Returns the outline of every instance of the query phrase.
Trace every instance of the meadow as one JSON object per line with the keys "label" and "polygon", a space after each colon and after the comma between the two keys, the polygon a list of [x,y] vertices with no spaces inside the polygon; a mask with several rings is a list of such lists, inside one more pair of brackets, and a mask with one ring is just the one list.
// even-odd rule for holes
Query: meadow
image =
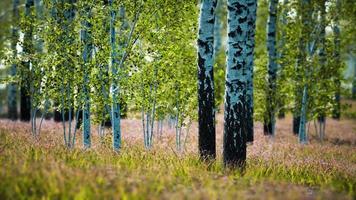
{"label": "meadow", "polygon": [[224,169],[221,156],[222,146],[222,116],[218,114],[217,123],[217,162],[210,162],[199,161],[197,145],[197,124],[193,123],[184,151],[178,152],[175,147],[175,140],[174,129],[164,124],[162,137],[154,136],[154,145],[151,150],[146,150],[143,145],[140,119],[126,119],[122,121],[123,139],[122,149],[118,153],[112,150],[111,137],[109,133],[101,139],[93,129],[93,147],[85,151],[82,147],[81,133],[79,132],[76,148],[69,150],[63,144],[63,139],[60,124],[49,121],[45,122],[41,134],[37,140],[30,135],[30,127],[28,123],[14,122],[7,120],[0,120],[0,199],[355,199],[356,179],[356,155],[355,151],[356,139],[356,120],[346,119],[339,121],[328,119],[327,123],[326,140],[321,143],[313,131],[313,124],[309,125],[310,141],[307,145],[299,144],[296,136],[291,133],[291,117],[278,120],[275,138],[263,135],[262,124],[256,122],[255,129],[255,143],[248,145],[247,164],[245,171]]}

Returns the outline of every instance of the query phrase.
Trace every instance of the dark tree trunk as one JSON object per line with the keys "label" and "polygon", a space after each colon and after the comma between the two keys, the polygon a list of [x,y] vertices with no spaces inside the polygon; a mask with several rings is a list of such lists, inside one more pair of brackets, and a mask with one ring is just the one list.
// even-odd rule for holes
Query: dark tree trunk
{"label": "dark tree trunk", "polygon": [[30,121],[31,117],[31,101],[28,89],[28,87],[24,86],[21,87],[20,96],[20,120],[23,121]]}
{"label": "dark tree trunk", "polygon": [[293,116],[293,133],[296,135],[298,135],[300,122],[300,117],[298,114],[297,116]]}
{"label": "dark tree trunk", "polygon": [[217,1],[215,0],[206,0],[201,3],[199,23],[198,46],[198,99],[199,105],[198,110],[199,132],[199,147],[200,157],[203,159],[215,159],[216,155],[215,126],[215,117],[214,88],[213,67],[214,49],[214,32],[215,12]]}
{"label": "dark tree trunk", "polygon": [[277,63],[276,37],[277,17],[277,12],[278,0],[270,0],[269,5],[269,15],[267,29],[267,39],[268,61],[268,88],[266,91],[266,112],[264,122],[264,135],[274,135],[275,125],[275,121],[276,103],[277,105],[276,96],[276,88],[277,82],[276,84],[278,66]]}

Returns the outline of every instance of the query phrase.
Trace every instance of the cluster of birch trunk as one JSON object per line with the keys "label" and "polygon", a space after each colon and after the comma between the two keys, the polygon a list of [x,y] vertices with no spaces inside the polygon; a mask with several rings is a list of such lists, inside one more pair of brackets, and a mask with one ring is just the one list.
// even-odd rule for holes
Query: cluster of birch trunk
{"label": "cluster of birch trunk", "polygon": [[[253,0],[240,1],[238,0],[227,0],[227,18],[226,69],[224,111],[224,123],[223,156],[224,164],[230,166],[244,166],[246,158],[246,148],[247,142],[253,142],[253,77],[254,43],[257,2]],[[199,148],[201,159],[215,159],[216,155],[216,140],[214,90],[214,79],[213,72],[215,52],[214,43],[219,43],[214,37],[216,15],[215,11],[218,2],[215,0],[210,1],[202,1],[200,9],[198,44],[198,98],[199,106],[198,110],[199,132]]]}
{"label": "cluster of birch trunk", "polygon": [[[198,121],[198,145],[201,158],[210,160],[216,158],[216,114],[219,110],[219,104],[224,103],[223,159],[226,166],[245,166],[247,144],[254,141],[254,120],[262,121],[265,135],[274,137],[276,133],[276,118],[285,116],[289,110],[293,115],[293,131],[303,145],[307,143],[310,123],[314,120],[315,128],[322,141],[325,137],[326,117],[340,118],[341,108],[341,73],[342,69],[340,15],[343,6],[341,0],[260,0],[202,0],[198,2],[176,2],[165,0],[148,1],[86,0],[25,0],[24,5],[20,4],[20,0],[12,0],[11,18],[12,24],[11,29],[8,95],[8,117],[13,120],[31,121],[33,137],[39,137],[43,121],[54,112],[54,120],[62,123],[64,144],[71,149],[76,144],[77,130],[81,130],[84,148],[91,148],[93,126],[97,124],[99,137],[105,137],[105,126],[110,126],[113,149],[117,151],[121,148],[121,116],[134,113],[141,117],[142,125],[143,144],[148,149],[152,148],[155,138],[162,138],[162,128],[166,122],[176,132],[176,146],[179,151],[184,151],[192,122]],[[18,103],[21,107],[18,117]],[[19,93],[20,103],[16,100]]]}
{"label": "cluster of birch trunk", "polygon": [[[298,136],[300,143],[304,144],[308,142],[308,132],[310,132],[310,124],[314,122],[315,130],[322,142],[325,136],[325,125],[327,116],[331,116],[335,119],[339,119],[341,111],[340,95],[342,78],[341,73],[343,66],[340,55],[340,36],[339,23],[340,1],[312,0],[302,0],[294,4],[294,1],[284,0],[283,2],[273,1],[269,1],[268,8],[268,21],[266,34],[268,58],[266,96],[266,111],[264,115],[264,131],[265,135],[275,136],[275,128],[276,116],[280,117],[284,117],[286,111],[291,110],[293,114],[293,133]],[[287,83],[295,83],[289,89],[289,93],[294,94],[288,101],[288,91],[282,88],[288,88]],[[332,31],[326,32],[328,28]]]}
{"label": "cluster of birch trunk", "polygon": [[[263,16],[263,11],[260,11],[256,20],[257,1],[251,0],[221,0],[227,10],[227,26],[226,55],[226,65],[224,109],[223,156],[224,164],[228,166],[244,166],[246,158],[246,144],[253,141],[254,98],[253,82],[257,82],[259,87],[262,80],[254,80],[254,60],[259,61],[267,57],[267,62],[258,63],[257,71],[264,67],[266,79],[263,88],[263,98],[257,98],[257,102],[264,105],[263,112],[256,115],[262,115],[264,134],[273,137],[276,133],[276,117],[284,117],[286,111],[291,110],[293,114],[293,132],[297,135],[301,144],[308,144],[308,135],[310,122],[314,119],[315,131],[319,136],[321,141],[325,138],[325,125],[327,116],[331,116],[336,119],[340,119],[341,71],[343,67],[340,55],[340,32],[339,23],[340,1],[330,2],[323,0],[278,1],[272,0],[262,2],[267,8],[267,20]],[[221,25],[213,22],[221,20],[217,12],[218,0],[202,0],[200,10],[198,43],[198,91],[199,151],[202,159],[216,159],[216,139],[214,94],[214,67],[217,51],[215,46],[221,46],[220,31]],[[256,57],[254,49],[255,41],[256,23],[260,24],[264,19],[266,24],[265,36],[266,56],[258,52]],[[284,89],[289,82],[296,82],[289,87],[289,91]],[[332,27],[332,33],[326,34],[326,28]],[[294,89],[294,98],[287,99],[289,95]],[[333,39],[333,44],[326,42]],[[293,76],[287,78],[288,74]],[[262,77],[258,73],[258,78]],[[258,108],[262,107],[257,104]]]}
{"label": "cluster of birch trunk", "polygon": [[[190,125],[195,116],[192,111],[196,104],[196,87],[189,82],[196,77],[189,69],[195,63],[194,44],[194,34],[190,34],[197,23],[193,16],[197,14],[194,3],[176,3],[168,1],[128,1],[40,0],[26,0],[23,18],[19,14],[22,10],[19,1],[13,0],[13,16],[14,20],[12,44],[11,49],[13,53],[10,76],[21,79],[10,83],[8,90],[9,118],[17,120],[17,85],[20,85],[21,99],[21,121],[31,121],[33,137],[38,137],[44,120],[49,112],[54,113],[54,120],[62,123],[64,144],[69,148],[73,148],[76,143],[77,132],[80,128],[84,148],[91,148],[93,125],[98,126],[98,136],[105,137],[105,126],[110,126],[113,149],[117,151],[121,148],[121,117],[127,114],[128,109],[133,113],[142,113],[142,127],[144,146],[149,149],[153,146],[154,134],[161,138],[164,121],[176,132],[176,146],[179,151],[183,151],[187,140]],[[17,44],[23,46],[23,51],[18,56]],[[181,17],[180,21],[171,21],[176,17]],[[24,40],[19,38],[19,33],[24,34]],[[179,12],[175,11],[180,8],[185,8]]]}

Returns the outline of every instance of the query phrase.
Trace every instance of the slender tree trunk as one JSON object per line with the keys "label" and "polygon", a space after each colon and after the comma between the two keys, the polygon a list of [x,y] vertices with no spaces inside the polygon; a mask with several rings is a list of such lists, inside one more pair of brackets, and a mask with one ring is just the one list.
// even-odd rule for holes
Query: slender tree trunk
{"label": "slender tree trunk", "polygon": [[[328,79],[328,77],[325,77],[326,71],[324,70],[328,70],[326,68],[326,44],[325,42],[326,34],[325,30],[326,26],[326,7],[325,5],[326,1],[324,0],[320,2],[320,25],[321,27],[319,39],[320,41],[319,57],[320,73],[319,77],[321,80],[320,86],[321,98],[320,96],[321,101],[323,101],[328,98],[324,93],[325,90],[326,92],[327,87],[326,82]],[[323,126],[324,128],[325,126],[326,114],[324,110],[324,108],[327,106],[323,105],[323,109],[319,111],[318,116],[318,120],[320,128],[320,133],[319,131],[320,139],[322,142],[324,138]]]}
{"label": "slender tree trunk", "polygon": [[[65,114],[66,114],[66,121],[68,121],[69,125],[68,143],[68,147],[73,148],[74,146],[75,140],[75,136],[72,137],[72,122],[74,110],[74,101],[73,92],[74,90],[72,86],[71,82],[70,80],[67,86],[67,94],[68,102],[69,106]],[[67,40],[69,44],[67,44],[68,46],[75,42],[75,36],[71,33],[75,32],[74,27],[70,25],[72,25],[74,21],[76,13],[76,4],[77,0],[66,0],[69,5],[65,12],[65,16],[67,20],[66,28],[65,29],[67,33]],[[70,74],[74,74],[74,72],[75,66],[71,63],[66,63],[69,68],[69,72]],[[75,57],[76,56],[76,52],[70,51],[71,57]],[[89,120],[89,134],[90,132],[90,119]],[[90,52],[92,47],[90,45]],[[91,57],[91,55],[89,55],[89,60]],[[76,127],[73,128],[76,130]],[[87,86],[87,84],[84,85]],[[90,117],[90,113],[89,116]]]}
{"label": "slender tree trunk", "polygon": [[296,82],[294,94],[294,100],[293,119],[293,133],[294,135],[298,135],[300,122],[300,111],[302,99],[301,97],[302,95],[302,87],[300,84],[300,83],[302,80],[302,75],[301,77],[302,69],[304,45],[303,43],[304,38],[301,37],[299,40],[299,51],[296,64],[295,71],[296,72],[295,81]]}
{"label": "slender tree trunk", "polygon": [[270,0],[269,5],[269,15],[267,29],[267,39],[268,61],[268,87],[266,91],[266,112],[264,122],[264,135],[274,135],[276,105],[276,84],[278,66],[277,63],[276,37],[276,35],[277,12],[278,0]]}
{"label": "slender tree trunk", "polygon": [[[101,82],[102,80],[101,86],[102,90],[102,94],[106,100],[109,99],[110,89],[108,78],[109,76],[109,66],[106,62],[106,64],[102,65],[100,69],[101,70]],[[105,103],[104,108],[104,113],[103,115],[104,117],[102,125],[105,127],[111,127],[111,113],[110,104]],[[110,30],[108,21],[106,19],[103,23],[103,28],[105,32],[105,33],[110,34]],[[104,5],[105,7],[110,9],[108,0],[104,0]],[[110,115],[108,118],[107,115]],[[102,77],[103,75],[104,77],[103,79]]]}
{"label": "slender tree trunk", "polygon": [[111,18],[110,23],[110,33],[111,55],[111,64],[112,62],[111,68],[113,77],[113,81],[111,85],[112,101],[112,105],[111,112],[112,118],[113,144],[113,148],[116,152],[120,149],[121,145],[121,139],[120,118],[120,112],[119,95],[118,76],[118,65],[117,58],[118,54],[116,44],[116,33],[115,28],[116,12],[113,7],[113,0],[109,0],[110,8],[110,14]]}
{"label": "slender tree trunk", "polygon": [[[20,111],[21,113],[21,120],[24,121],[30,121],[31,117],[31,98],[30,94],[31,74],[30,66],[31,64],[31,60],[27,61],[23,63],[24,68],[23,70],[25,75],[22,77],[20,101],[21,107]],[[24,41],[23,50],[25,54],[30,55],[33,51],[33,26],[31,23],[24,32]],[[26,20],[32,21],[34,17],[32,13],[32,12],[34,5],[34,1],[32,0],[26,0],[25,5],[25,14]]]}
{"label": "slender tree trunk", "polygon": [[[76,0],[52,0],[52,3],[56,6],[52,8],[52,17],[54,18],[58,25],[64,32],[60,39],[66,43],[62,46],[63,50],[74,43],[75,37],[72,33],[74,32],[73,25],[76,13]],[[54,110],[54,121],[58,122],[63,120],[65,122],[69,121],[71,124],[73,117],[71,116],[74,111],[73,106],[74,100],[72,96],[73,91],[73,87],[71,85],[71,79],[68,79],[67,85],[64,85],[67,94],[69,92],[65,101],[65,103],[67,106],[60,111]],[[70,75],[74,73],[74,64],[66,60],[65,60],[63,64],[66,70],[68,70]],[[68,53],[70,57],[75,57],[77,52],[70,51]],[[55,101],[54,106],[58,106],[58,102]],[[71,146],[70,141],[68,141],[68,146]],[[60,10],[55,8],[59,6]]]}
{"label": "slender tree trunk", "polygon": [[352,99],[355,100],[356,100],[356,60],[354,56],[351,58],[353,58],[354,70],[354,74],[352,88]]}
{"label": "slender tree trunk", "polygon": [[[69,44],[66,44],[69,46],[75,43],[76,37],[71,33],[75,32],[73,24],[75,19],[76,11],[76,1],[78,0],[65,0],[66,3],[69,4],[67,9],[66,7],[64,15],[65,16],[67,21],[65,27],[66,35],[67,40]],[[68,99],[70,106],[66,112],[67,117],[68,115],[68,120],[71,121],[73,110],[74,98],[73,100],[72,95],[74,92],[71,86],[71,82],[67,84],[69,85],[68,89],[69,89]],[[69,72],[74,74],[74,71],[75,67],[73,63],[69,63],[67,64]],[[77,55],[76,52],[69,52],[70,56],[74,57]],[[89,60],[91,57],[91,52],[89,55]],[[92,47],[93,46],[90,46],[90,52]],[[92,38],[89,38],[89,42],[90,40]],[[89,32],[90,30],[88,26]]]}
{"label": "slender tree trunk", "polygon": [[214,59],[215,59],[217,54],[218,54],[220,50],[222,45],[221,40],[222,40],[221,35],[222,22],[220,18],[220,14],[222,9],[222,4],[223,0],[219,0],[221,1],[217,1],[217,5],[215,9],[215,13],[214,30],[214,55],[215,53]]}
{"label": "slender tree trunk", "polygon": [[293,133],[296,135],[298,135],[300,122],[300,116],[299,112],[301,111],[296,111],[298,107],[301,107],[299,106],[298,106],[293,113]]}
{"label": "slender tree trunk", "polygon": [[340,50],[340,36],[339,21],[339,17],[338,17],[340,10],[341,3],[340,0],[336,0],[336,11],[334,21],[333,31],[334,35],[334,50],[333,54],[334,60],[335,65],[338,66],[336,70],[336,76],[334,82],[336,90],[334,95],[335,99],[334,106],[332,112],[332,117],[335,119],[340,119],[341,113],[340,92],[341,94],[341,82],[340,77],[341,75],[339,71],[341,63]]}
{"label": "slender tree trunk", "polygon": [[[153,142],[154,126],[155,117],[156,113],[156,109],[157,93],[157,70],[158,72],[157,66],[154,66],[154,77],[155,79],[153,85],[153,95],[152,104],[151,121],[151,125],[149,139],[149,147],[151,148],[153,146]],[[177,90],[178,92],[180,91],[178,90]]]}
{"label": "slender tree trunk", "polygon": [[198,100],[199,104],[198,108],[199,140],[199,147],[200,157],[203,159],[215,159],[216,155],[215,126],[215,119],[214,86],[213,68],[214,60],[214,34],[215,12],[217,1],[215,0],[202,0],[200,9],[198,42]]}
{"label": "slender tree trunk", "polygon": [[[61,117],[62,115],[60,111],[58,109],[59,104],[60,104],[58,100],[54,100],[54,101],[53,105],[54,109],[53,117],[54,121],[58,123],[62,121],[62,117]],[[59,22],[57,14],[57,7],[56,9],[58,2],[57,4],[56,0],[51,0],[52,5],[53,3],[51,10],[51,15],[52,19],[57,26],[58,21]]]}
{"label": "slender tree trunk", "polygon": [[303,58],[304,75],[302,99],[301,103],[300,120],[298,135],[299,135],[299,142],[302,144],[306,144],[308,141],[306,126],[308,121],[307,117],[308,117],[307,113],[309,97],[309,89],[311,73],[312,73],[310,59],[311,61],[315,52],[317,39],[318,35],[313,34],[312,18],[313,14],[313,9],[311,0],[301,0],[301,8],[302,12],[301,16],[302,26],[301,38],[303,38],[303,46],[305,47],[300,49],[301,55],[305,55]]}
{"label": "slender tree trunk", "polygon": [[248,58],[247,54],[249,47],[247,44],[251,36],[248,23],[250,23],[249,18],[250,7],[257,3],[252,0],[247,0],[243,1],[239,0],[228,0],[227,6],[228,10],[228,33],[227,60],[225,102],[224,125],[223,158],[225,166],[235,167],[239,167],[243,168],[245,166],[246,154],[247,130],[247,121],[245,112],[247,107],[246,99],[247,81],[247,76],[245,72],[247,68]]}
{"label": "slender tree trunk", "polygon": [[257,1],[253,0],[249,0],[251,1],[248,1],[249,10],[248,17],[248,26],[247,55],[247,66],[246,70],[247,80],[247,87],[246,96],[247,100],[246,101],[247,105],[246,116],[246,120],[247,126],[246,124],[247,134],[247,142],[253,142],[254,138],[254,120],[253,116],[254,112],[253,107],[254,107],[253,96],[253,82],[254,60],[254,56],[255,38],[254,40],[255,34],[256,19],[257,5]]}
{"label": "slender tree trunk", "polygon": [[[11,47],[13,55],[13,59],[16,59],[17,55],[17,49],[16,47],[19,39],[18,20],[20,16],[18,6],[19,8],[19,0],[13,0],[12,19],[13,24],[12,25],[12,30]],[[8,87],[8,118],[12,120],[16,120],[18,119],[17,100],[17,84],[13,83],[10,83]],[[11,66],[10,72],[10,76],[15,76],[16,74],[16,70],[17,66],[14,62]]]}
{"label": "slender tree trunk", "polygon": [[[281,32],[280,39],[278,43],[278,47],[279,51],[278,56],[279,61],[280,61],[278,65],[279,77],[283,77],[285,76],[285,72],[284,68],[286,64],[285,63],[284,59],[286,52],[286,35],[288,11],[288,5],[289,1],[288,0],[284,0],[283,2],[282,11],[283,9],[282,14],[280,20],[281,25],[279,29]],[[278,114],[278,118],[280,119],[285,118],[285,114],[286,110],[285,108],[286,100],[284,96],[280,96],[277,100],[277,108],[279,109]],[[279,86],[282,87],[284,86]]]}
{"label": "slender tree trunk", "polygon": [[298,52],[296,66],[295,71],[296,75],[295,82],[296,82],[295,89],[295,98],[293,114],[293,134],[298,135],[300,129],[301,117],[301,111],[303,91],[304,85],[302,84],[303,80],[303,76],[305,76],[303,68],[305,68],[306,62],[306,49],[307,37],[309,37],[307,27],[307,13],[306,13],[308,9],[307,8],[309,0],[301,0],[297,3],[299,3],[299,11],[298,15],[302,16],[301,17],[302,29],[299,38]]}
{"label": "slender tree trunk", "polygon": [[308,89],[306,84],[304,87],[302,100],[301,111],[301,116],[299,130],[298,134],[299,136],[299,142],[302,144],[306,144],[307,142],[307,136],[306,127],[307,119],[307,115],[306,111],[307,109]]}
{"label": "slender tree trunk", "polygon": [[[84,71],[83,96],[84,100],[83,113],[83,142],[84,148],[90,148],[91,146],[91,142],[90,123],[91,125],[90,118],[90,98],[89,77],[90,69],[86,66],[83,67]],[[86,64],[90,63],[90,61],[92,52],[91,33],[91,24],[87,20],[87,19],[82,22],[83,29],[81,31],[81,38],[84,44],[84,48],[82,56],[85,65]],[[91,15],[91,8],[87,7],[85,7],[85,17],[90,17]]]}
{"label": "slender tree trunk", "polygon": [[177,151],[180,151],[181,147],[180,139],[181,135],[181,127],[179,121],[180,116],[179,101],[179,87],[176,87],[176,106],[177,110],[176,119],[176,125],[175,129],[176,127],[175,133],[176,131],[176,145]]}

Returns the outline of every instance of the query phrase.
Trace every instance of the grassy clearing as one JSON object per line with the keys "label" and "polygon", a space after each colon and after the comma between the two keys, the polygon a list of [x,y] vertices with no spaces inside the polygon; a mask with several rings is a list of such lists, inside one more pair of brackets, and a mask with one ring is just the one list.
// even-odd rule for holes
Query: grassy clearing
{"label": "grassy clearing", "polygon": [[[204,163],[199,161],[196,151],[196,134],[192,133],[185,153],[181,154],[174,151],[174,139],[167,129],[166,137],[157,141],[153,149],[149,151],[144,149],[139,135],[130,134],[124,139],[123,148],[120,153],[116,153],[111,150],[111,142],[110,135],[100,142],[98,137],[93,137],[93,148],[89,150],[82,150],[80,146],[72,150],[68,150],[63,147],[60,129],[49,122],[39,140],[34,140],[27,131],[28,125],[19,123],[10,125],[3,120],[0,124],[0,199],[177,199],[316,199],[354,199],[356,186],[356,162],[355,147],[352,142],[345,145],[334,145],[331,139],[321,144],[312,139],[309,145],[301,146],[295,142],[294,136],[284,133],[285,121],[280,121],[277,127],[280,134],[273,141],[260,135],[260,124],[256,128],[256,140],[254,144],[248,147],[248,162],[246,170],[243,174],[236,171],[230,171],[223,168],[220,156],[215,163]],[[133,127],[140,122],[133,120],[124,120],[123,127]],[[351,136],[345,134],[345,138],[355,138]],[[218,135],[218,141],[221,141],[221,135]],[[78,144],[82,143],[79,136]]]}

